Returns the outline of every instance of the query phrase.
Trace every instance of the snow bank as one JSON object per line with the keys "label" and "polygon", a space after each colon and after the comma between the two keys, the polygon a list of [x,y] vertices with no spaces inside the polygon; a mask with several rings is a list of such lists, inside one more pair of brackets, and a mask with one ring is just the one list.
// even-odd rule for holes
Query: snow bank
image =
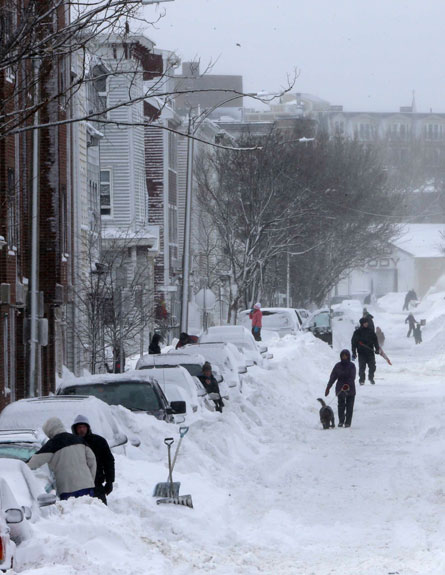
{"label": "snow bank", "polygon": [[[261,459],[268,448],[271,421],[287,421],[291,416],[302,425],[316,426],[318,407],[316,399],[323,391],[329,374],[326,367],[336,361],[336,356],[326,344],[306,333],[297,337],[287,336],[277,341],[272,336],[268,342],[275,356],[267,370],[258,367],[250,368],[241,393],[233,393],[222,414],[204,411],[201,417],[192,424],[184,440],[174,473],[174,479],[181,482],[181,494],[192,494],[195,509],[172,506],[157,506],[151,492],[158,481],[167,481],[166,448],[162,440],[169,435],[178,439],[176,427],[142,414],[134,415],[123,408],[119,410],[119,416],[128,428],[142,438],[140,448],[128,447],[126,456],[116,456],[116,486],[107,508],[97,500],[85,499],[57,503],[57,514],[34,525],[34,537],[21,547],[19,556],[22,574],[69,575],[80,572],[96,575],[163,573],[193,573],[197,564],[215,573],[250,573],[251,560],[241,552],[243,544],[251,544],[249,533],[238,533],[238,509],[231,495],[244,481],[248,490],[250,479],[245,474],[245,469]],[[280,522],[280,514],[270,511],[268,533],[257,533],[265,545],[278,544],[274,526]],[[304,431],[295,429],[295,438],[304,441]],[[229,560],[226,556],[227,550],[235,555]],[[203,551],[201,543],[203,537],[207,542]]]}

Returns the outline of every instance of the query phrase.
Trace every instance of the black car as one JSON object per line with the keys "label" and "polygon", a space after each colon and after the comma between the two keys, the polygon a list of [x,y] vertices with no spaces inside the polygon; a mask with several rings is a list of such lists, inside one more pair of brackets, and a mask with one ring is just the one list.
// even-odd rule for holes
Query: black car
{"label": "black car", "polygon": [[114,374],[94,375],[70,380],[62,383],[58,390],[57,395],[92,395],[111,405],[121,405],[134,412],[143,412],[154,416],[158,419],[170,422],[175,422],[175,415],[186,413],[186,403],[182,401],[168,401],[156,380],[152,377],[143,375],[139,372],[128,372],[121,374]]}

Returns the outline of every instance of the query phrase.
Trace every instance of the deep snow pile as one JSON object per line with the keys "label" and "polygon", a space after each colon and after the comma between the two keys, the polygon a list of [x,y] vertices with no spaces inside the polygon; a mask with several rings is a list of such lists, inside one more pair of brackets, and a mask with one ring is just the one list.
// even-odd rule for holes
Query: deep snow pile
{"label": "deep snow pile", "polygon": [[[444,575],[445,565],[443,504],[445,500],[443,450],[445,404],[442,373],[430,368],[438,358],[435,347],[444,335],[445,300],[439,295],[427,297],[419,310],[427,321],[421,346],[407,338],[402,295],[396,294],[368,308],[387,337],[385,348],[394,365],[390,366],[377,356],[376,385],[359,386],[351,429],[322,430],[318,418],[318,402],[338,354],[309,334],[277,340],[265,333],[274,356],[268,370],[253,368],[241,394],[231,398],[223,414],[205,412],[192,423],[175,470],[175,479],[181,481],[181,494],[192,494],[195,509],[157,505],[151,495],[154,484],[167,478],[165,439],[176,427],[122,409],[120,415],[144,440],[140,448],[128,448],[128,455],[117,456],[117,485],[107,508],[98,501],[86,499],[59,503],[51,516],[33,525],[34,536],[20,548],[23,574],[30,575],[132,575],[153,574],[276,575]],[[326,400],[335,407],[333,394]]]}
{"label": "deep snow pile", "polygon": [[[220,573],[252,573],[248,550],[253,547],[244,525],[249,522],[249,517],[241,517],[232,494],[241,488],[249,491],[249,484],[253,478],[246,475],[246,468],[261,467],[261,459],[270,448],[271,430],[276,434],[292,417],[299,421],[300,431],[295,429],[295,440],[304,440],[304,426],[317,426],[318,403],[314,400],[324,389],[326,381],[326,365],[331,365],[335,356],[328,346],[308,334],[297,337],[288,336],[270,347],[276,357],[269,362],[269,369],[252,368],[240,394],[232,394],[222,415],[204,411],[202,416],[192,423],[176,465],[174,479],[181,481],[181,494],[193,494],[194,510],[173,506],[157,506],[151,492],[156,482],[167,480],[166,451],[163,438],[177,433],[175,427],[143,414],[135,415],[122,408],[120,416],[126,418],[126,424],[142,437],[140,448],[128,447],[126,456],[116,456],[116,486],[107,508],[97,500],[82,499],[59,502],[54,513],[34,526],[33,538],[20,547],[21,568],[25,574],[65,575],[77,573],[96,575],[163,573],[192,573],[199,569]],[[262,540],[254,542],[255,547],[264,545],[273,549],[279,542],[276,532],[276,518],[271,508],[268,530],[256,535]]]}

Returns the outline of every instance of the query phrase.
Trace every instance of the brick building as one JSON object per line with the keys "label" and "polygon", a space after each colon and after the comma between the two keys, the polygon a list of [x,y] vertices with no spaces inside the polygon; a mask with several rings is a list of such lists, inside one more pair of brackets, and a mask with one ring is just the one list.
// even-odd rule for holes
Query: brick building
{"label": "brick building", "polygon": [[[0,408],[9,401],[31,394],[45,394],[55,388],[56,371],[61,373],[64,355],[64,333],[63,326],[64,306],[70,275],[68,264],[71,254],[71,190],[69,172],[70,142],[69,129],[64,125],[50,125],[66,119],[68,114],[66,103],[62,93],[70,78],[65,56],[51,57],[42,52],[37,66],[25,57],[15,65],[0,68],[0,114],[12,113],[12,134],[0,129],[0,281],[1,285],[0,324]],[[7,2],[1,0],[2,24],[1,40],[5,43],[14,32],[19,16]],[[37,313],[35,347],[35,370],[30,374],[30,298],[27,292],[36,291]],[[61,6],[51,15],[52,0],[42,0],[38,5],[38,9],[48,13],[47,27],[55,31],[65,25],[66,8]],[[32,236],[33,182],[37,193],[37,241],[33,244],[37,248],[35,286],[32,285]],[[35,117],[21,111],[39,103],[38,123],[47,126],[38,129],[34,139],[34,131],[16,131],[33,123]],[[37,163],[33,158],[33,151],[37,152]]]}

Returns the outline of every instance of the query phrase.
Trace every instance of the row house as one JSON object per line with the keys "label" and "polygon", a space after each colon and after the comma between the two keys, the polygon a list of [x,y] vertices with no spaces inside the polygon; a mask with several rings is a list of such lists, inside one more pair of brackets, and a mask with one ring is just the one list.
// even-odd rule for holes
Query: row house
{"label": "row house", "polygon": [[[69,82],[69,69],[66,56],[54,57],[41,52],[39,60],[23,59],[5,67],[0,61],[0,115],[9,119],[1,122],[0,135],[0,408],[10,401],[30,395],[45,394],[55,389],[56,374],[61,374],[66,348],[64,325],[65,306],[71,277],[69,263],[72,253],[72,239],[71,216],[72,192],[69,174],[70,154],[70,129],[62,123],[70,116],[64,91]],[[19,25],[24,13],[18,11],[17,5],[0,1],[2,55],[5,59],[5,48]],[[56,17],[50,16],[54,3],[50,0],[41,0],[37,8],[48,15],[46,31],[50,28],[55,34],[65,23],[66,12],[61,5]],[[25,114],[25,109],[39,108],[37,116]],[[33,122],[37,127],[31,130]]]}
{"label": "row house", "polygon": [[156,320],[158,325],[168,332],[169,336],[178,335],[180,314],[181,280],[181,264],[179,249],[180,239],[178,233],[178,179],[184,177],[184,171],[180,171],[181,166],[178,162],[179,141],[182,137],[177,134],[180,130],[182,121],[172,107],[160,101],[155,105],[157,99],[153,98],[145,103],[146,124],[145,131],[146,178],[149,200],[149,222],[160,229],[159,252],[155,258],[154,275],[156,306]]}
{"label": "row house", "polygon": [[[148,344],[149,332],[153,330],[155,319],[155,295],[154,274],[155,260],[159,247],[159,226],[150,224],[149,215],[149,199],[146,185],[144,127],[145,118],[144,111],[145,89],[144,83],[161,74],[163,68],[162,57],[154,53],[154,43],[143,35],[129,35],[123,38],[112,35],[106,37],[98,37],[91,43],[90,50],[94,58],[107,71],[98,77],[99,87],[98,92],[103,99],[103,114],[98,120],[101,135],[99,147],[100,151],[99,190],[102,256],[119,269],[110,270],[110,278],[116,285],[115,295],[109,305],[120,324],[113,333],[110,320],[104,327],[109,333],[110,347],[114,360],[118,354],[142,353]],[[116,253],[127,254],[117,267]],[[136,307],[139,313],[136,319],[132,313]],[[127,324],[131,321],[135,324],[133,328]]]}

